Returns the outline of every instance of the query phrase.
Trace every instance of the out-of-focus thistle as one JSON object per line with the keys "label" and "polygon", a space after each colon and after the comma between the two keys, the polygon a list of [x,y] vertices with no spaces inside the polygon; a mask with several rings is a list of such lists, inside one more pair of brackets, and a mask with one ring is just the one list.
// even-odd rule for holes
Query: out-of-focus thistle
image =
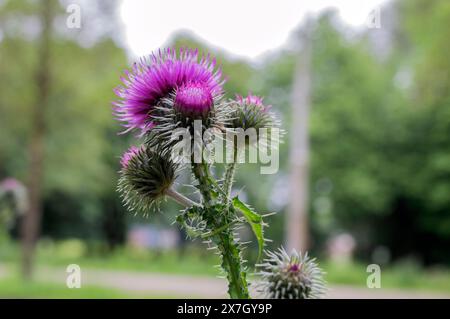
{"label": "out-of-focus thistle", "polygon": [[294,249],[290,255],[281,247],[277,252],[266,252],[267,258],[260,264],[256,266],[261,270],[257,273],[261,276],[261,280],[257,284],[258,291],[265,297],[272,299],[315,299],[319,298],[325,294],[326,289],[322,271],[318,266],[314,259],[310,258],[306,252],[305,254],[297,253]]}
{"label": "out-of-focus thistle", "polygon": [[[27,190],[24,184],[17,180],[13,178],[6,178],[0,182],[0,204],[4,203],[7,205],[0,205],[0,229],[3,224],[9,227],[14,219],[14,212],[18,215],[24,215],[29,207],[28,194]],[[10,196],[7,195],[11,195],[12,203],[8,200]]]}

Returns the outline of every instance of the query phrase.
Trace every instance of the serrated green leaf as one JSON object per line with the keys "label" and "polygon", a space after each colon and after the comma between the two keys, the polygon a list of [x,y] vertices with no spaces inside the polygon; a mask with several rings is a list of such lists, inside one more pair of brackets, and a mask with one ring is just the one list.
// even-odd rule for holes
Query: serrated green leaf
{"label": "serrated green leaf", "polygon": [[248,206],[244,203],[240,201],[237,196],[232,199],[233,207],[241,211],[244,216],[251,227],[256,237],[258,244],[258,261],[262,255],[263,250],[264,246],[263,225],[263,220],[261,216],[254,211]]}

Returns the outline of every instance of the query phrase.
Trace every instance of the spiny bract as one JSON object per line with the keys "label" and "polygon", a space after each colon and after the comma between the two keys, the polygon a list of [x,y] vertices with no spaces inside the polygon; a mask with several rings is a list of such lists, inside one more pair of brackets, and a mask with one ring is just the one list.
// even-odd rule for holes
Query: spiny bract
{"label": "spiny bract", "polygon": [[118,191],[120,192],[125,204],[131,211],[142,212],[146,215],[153,206],[163,199],[167,191],[172,185],[176,177],[178,166],[170,159],[170,154],[156,150],[151,149],[143,144],[140,148],[132,147],[123,155],[121,161],[122,167],[118,184]]}
{"label": "spiny bract", "polygon": [[232,110],[232,119],[229,124],[229,128],[241,128],[245,130],[252,128],[258,130],[262,128],[268,128],[268,129],[279,126],[278,120],[270,110],[271,106],[267,106],[263,104],[263,98],[250,94],[246,97],[244,97],[237,95],[235,100],[230,102],[230,106]]}

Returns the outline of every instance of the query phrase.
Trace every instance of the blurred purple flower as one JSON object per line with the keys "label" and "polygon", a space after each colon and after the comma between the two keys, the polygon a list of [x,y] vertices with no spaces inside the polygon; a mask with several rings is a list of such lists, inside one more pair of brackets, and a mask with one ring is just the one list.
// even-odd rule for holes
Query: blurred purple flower
{"label": "blurred purple flower", "polygon": [[121,121],[126,129],[124,133],[136,129],[141,130],[141,135],[151,129],[153,125],[151,117],[151,112],[162,98],[167,97],[178,88],[182,87],[188,83],[200,83],[215,97],[221,94],[223,83],[221,70],[215,68],[216,64],[216,60],[209,55],[205,56],[199,56],[198,50],[184,49],[176,50],[169,48],[154,54],[146,58],[142,58],[139,62],[134,64],[131,71],[125,70],[125,76],[120,79],[124,84],[119,86],[114,90],[119,99],[113,103],[114,107],[114,113],[118,120]]}
{"label": "blurred purple flower", "polygon": [[13,178],[6,178],[0,182],[0,188],[4,191],[12,191],[22,186],[22,184],[17,180]]}

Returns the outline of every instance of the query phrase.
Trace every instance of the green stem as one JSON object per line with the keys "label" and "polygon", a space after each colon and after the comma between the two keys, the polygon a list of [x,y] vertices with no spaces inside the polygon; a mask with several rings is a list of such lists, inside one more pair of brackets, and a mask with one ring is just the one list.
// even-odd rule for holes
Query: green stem
{"label": "green stem", "polygon": [[225,175],[224,186],[227,201],[228,200],[230,200],[230,197],[236,169],[237,165],[238,151],[235,147],[233,155],[233,162],[230,164],[228,164]]}
{"label": "green stem", "polygon": [[183,206],[187,207],[200,206],[199,204],[193,201],[171,188],[170,188],[166,191],[166,195],[170,197],[178,203]]}
{"label": "green stem", "polygon": [[206,209],[204,218],[212,230],[213,239],[217,245],[222,257],[222,267],[227,274],[227,278],[229,282],[229,288],[228,293],[232,299],[249,299],[248,286],[241,256],[239,246],[235,241],[232,234],[231,225],[228,214],[217,214],[213,208],[213,197],[211,194],[211,188],[212,178],[209,173],[209,167],[204,163],[201,164],[193,163],[192,168],[194,175],[199,182],[199,189],[205,202],[203,204]]}
{"label": "green stem", "polygon": [[235,223],[231,222],[230,223],[223,225],[216,229],[212,231],[210,231],[201,235],[200,237],[203,239],[210,238],[214,236],[218,235],[225,230],[226,230]]}
{"label": "green stem", "polygon": [[250,299],[248,289],[248,285],[246,279],[246,273],[242,269],[242,260],[240,255],[240,251],[238,246],[235,242],[232,235],[231,231],[228,230],[227,232],[223,232],[218,236],[219,240],[218,246],[220,251],[222,255],[222,267],[227,273],[227,277],[229,282],[229,286],[228,293],[232,299]]}
{"label": "green stem", "polygon": [[212,205],[212,199],[210,187],[208,180],[209,179],[207,170],[204,166],[203,163],[193,163],[192,166],[192,170],[195,176],[199,183],[198,187],[202,196],[204,200],[204,207],[208,207]]}

